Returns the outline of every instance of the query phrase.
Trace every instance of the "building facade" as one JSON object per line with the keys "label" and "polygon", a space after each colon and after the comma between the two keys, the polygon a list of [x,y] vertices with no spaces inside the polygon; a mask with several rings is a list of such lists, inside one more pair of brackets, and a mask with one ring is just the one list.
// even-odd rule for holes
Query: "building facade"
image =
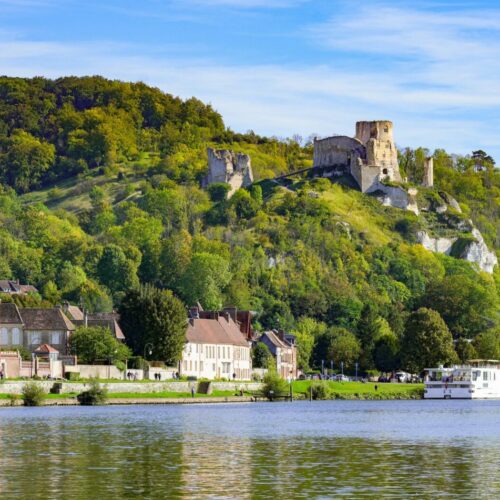
{"label": "building facade", "polygon": [[44,344],[48,344],[56,349],[62,354],[68,354],[68,341],[71,334],[75,329],[74,325],[63,312],[61,308],[19,308],[16,304],[0,302],[0,349],[7,347],[15,348],[17,346],[23,347],[31,352],[35,352],[38,347]]}
{"label": "building facade", "polygon": [[356,123],[356,136],[353,138],[345,136],[335,136],[314,141],[314,167],[322,169],[334,176],[349,174],[353,177],[362,192],[371,192],[379,189],[379,182],[385,180],[401,182],[396,148],[393,137],[393,124],[389,121],[362,121]]}
{"label": "building facade", "polygon": [[251,350],[251,343],[240,330],[240,326],[233,319],[229,313],[222,313],[212,318],[200,318],[191,310],[186,333],[186,342],[179,365],[179,375],[199,378],[237,380],[250,380],[252,371]]}
{"label": "building facade", "polygon": [[275,360],[277,373],[284,379],[296,379],[298,374],[297,361],[297,349],[295,343],[295,337],[291,335],[288,335],[281,331],[275,330],[264,332],[257,341],[266,345],[269,349]]}

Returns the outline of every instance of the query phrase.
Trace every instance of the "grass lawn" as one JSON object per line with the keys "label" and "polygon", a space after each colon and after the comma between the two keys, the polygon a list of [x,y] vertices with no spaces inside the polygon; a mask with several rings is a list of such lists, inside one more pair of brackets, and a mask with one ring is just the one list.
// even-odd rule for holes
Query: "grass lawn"
{"label": "grass lawn", "polygon": [[[333,398],[343,399],[354,399],[358,398],[363,399],[396,399],[401,398],[414,399],[423,397],[423,384],[408,384],[348,382],[326,381]],[[293,389],[296,394],[301,394],[308,395],[311,381],[295,381],[293,384]],[[374,389],[377,385],[377,390]]]}

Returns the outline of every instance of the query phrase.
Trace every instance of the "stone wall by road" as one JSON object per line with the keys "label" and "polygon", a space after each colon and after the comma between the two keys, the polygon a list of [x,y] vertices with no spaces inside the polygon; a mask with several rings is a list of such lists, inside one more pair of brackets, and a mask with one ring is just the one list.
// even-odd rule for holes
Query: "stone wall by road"
{"label": "stone wall by road", "polygon": [[[174,382],[140,382],[121,382],[103,383],[102,385],[106,387],[109,393],[137,393],[170,392],[189,393],[193,385],[197,389],[198,381],[186,382],[182,381]],[[262,384],[253,382],[212,382],[212,389],[216,391],[238,391],[241,389],[251,391],[258,391]],[[91,383],[79,382],[62,382],[62,394],[79,393],[89,389]],[[25,381],[6,381],[0,384],[0,393],[7,394],[21,394]],[[54,381],[38,381],[47,393],[52,388]]]}

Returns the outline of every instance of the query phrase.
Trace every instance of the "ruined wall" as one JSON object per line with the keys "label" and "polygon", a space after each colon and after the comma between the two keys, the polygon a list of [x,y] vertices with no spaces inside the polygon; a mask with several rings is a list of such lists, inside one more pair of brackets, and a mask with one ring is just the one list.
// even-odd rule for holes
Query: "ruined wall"
{"label": "ruined wall", "polygon": [[433,170],[433,157],[429,157],[425,159],[424,166],[424,173],[422,185],[425,187],[433,187],[434,185]]}
{"label": "ruined wall", "polygon": [[240,153],[236,153],[229,150],[216,150],[209,148],[207,149],[208,157],[208,165],[209,171],[202,181],[202,187],[207,187],[211,184],[216,183],[225,183],[229,184],[231,188],[228,194],[230,198],[239,188],[249,186],[253,181],[253,174],[251,164],[250,156]]}
{"label": "ruined wall", "polygon": [[356,163],[357,158],[366,159],[365,147],[358,140],[345,136],[334,136],[320,140],[315,140],[314,145],[314,167],[345,166],[347,174],[349,172],[352,162]]}
{"label": "ruined wall", "polygon": [[366,159],[368,165],[376,165],[380,167],[380,172],[381,178],[386,178],[392,181],[401,181],[396,148],[393,137],[393,124],[389,121],[361,121],[356,123],[356,138],[366,146]]}

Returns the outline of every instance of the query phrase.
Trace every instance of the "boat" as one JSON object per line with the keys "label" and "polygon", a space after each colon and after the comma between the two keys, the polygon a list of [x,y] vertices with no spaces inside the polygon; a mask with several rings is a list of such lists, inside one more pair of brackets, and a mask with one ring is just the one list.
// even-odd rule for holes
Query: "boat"
{"label": "boat", "polygon": [[500,399],[500,361],[496,360],[489,360],[475,359],[468,361],[466,365],[457,365],[449,367],[428,368],[424,370],[424,399]]}

